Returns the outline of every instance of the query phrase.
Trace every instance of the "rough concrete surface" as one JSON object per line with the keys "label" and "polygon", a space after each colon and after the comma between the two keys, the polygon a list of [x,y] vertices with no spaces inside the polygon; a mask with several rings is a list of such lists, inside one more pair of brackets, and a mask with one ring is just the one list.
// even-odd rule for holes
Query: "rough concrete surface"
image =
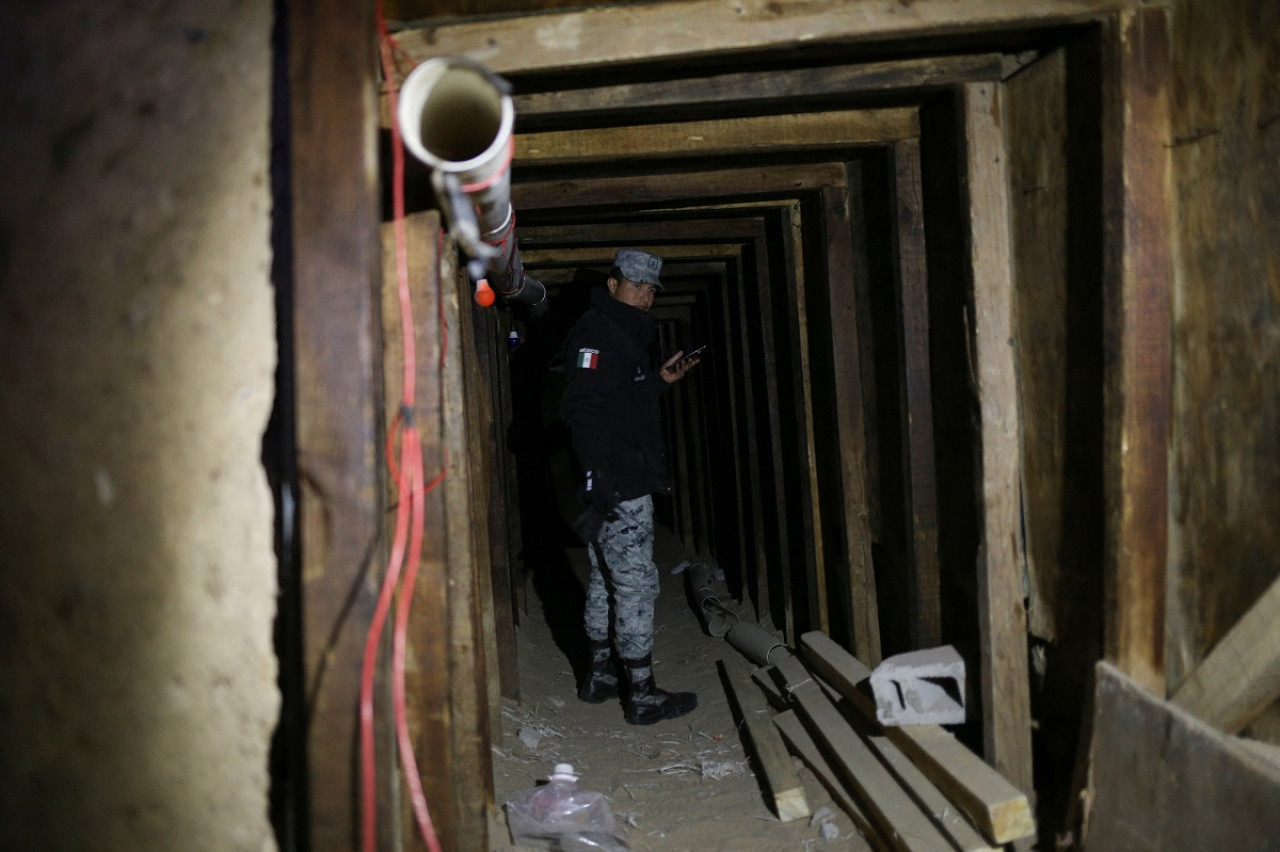
{"label": "rough concrete surface", "polygon": [[279,705],[272,635],[276,588],[270,492],[260,461],[262,434],[272,405],[275,355],[274,298],[270,280],[269,140],[272,6],[267,0],[190,0],[134,2],[71,0],[54,4],[0,3],[0,365],[0,482],[0,846],[16,849],[262,850],[275,847],[268,818],[268,751]]}

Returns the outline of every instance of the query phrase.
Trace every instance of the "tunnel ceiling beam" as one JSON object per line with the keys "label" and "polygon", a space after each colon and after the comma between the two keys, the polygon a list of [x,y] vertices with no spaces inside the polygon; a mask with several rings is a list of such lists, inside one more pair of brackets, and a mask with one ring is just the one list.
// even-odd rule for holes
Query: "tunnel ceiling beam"
{"label": "tunnel ceiling beam", "polygon": [[684,156],[721,157],[803,152],[813,150],[841,150],[919,136],[918,110],[906,107],[779,114],[738,118],[517,134],[515,141],[515,159],[523,173],[533,167],[674,158]]}
{"label": "tunnel ceiling beam", "polygon": [[586,179],[536,181],[514,183],[511,190],[514,206],[521,211],[566,207],[582,208],[621,205],[639,207],[649,204],[672,205],[675,199],[696,200],[743,198],[751,195],[780,194],[794,195],[798,192],[814,191],[844,180],[844,166],[839,163],[812,164],[729,169],[677,174],[654,174]]}
{"label": "tunnel ceiling beam", "polygon": [[[401,48],[415,61],[442,55],[465,55],[482,62],[500,74],[582,71],[623,63],[656,64],[783,50],[833,48],[875,44],[896,39],[987,37],[1086,22],[1136,4],[1120,0],[927,0],[906,5],[869,0],[823,0],[794,4],[761,3],[757,6],[724,3],[720,0],[684,0],[635,5],[631,4],[504,19],[442,20],[396,33]],[[698,26],[671,26],[674,20],[696,21]]]}
{"label": "tunnel ceiling beam", "polygon": [[658,113],[669,119],[674,110],[680,118],[685,111],[696,111],[704,118],[708,113],[749,109],[753,115],[774,106],[773,112],[794,111],[802,104],[856,101],[892,97],[911,100],[965,82],[1002,79],[1006,72],[1006,56],[992,52],[801,68],[782,68],[593,87],[514,94],[517,133],[558,128],[588,121],[594,125],[629,123]]}

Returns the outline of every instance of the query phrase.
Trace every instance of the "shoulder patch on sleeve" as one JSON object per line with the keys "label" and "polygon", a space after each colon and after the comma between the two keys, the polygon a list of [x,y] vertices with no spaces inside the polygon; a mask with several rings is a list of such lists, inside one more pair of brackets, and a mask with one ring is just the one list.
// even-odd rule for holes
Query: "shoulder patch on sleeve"
{"label": "shoulder patch on sleeve", "polygon": [[586,369],[597,369],[599,358],[599,350],[592,348],[582,348],[578,350],[576,361],[576,367]]}

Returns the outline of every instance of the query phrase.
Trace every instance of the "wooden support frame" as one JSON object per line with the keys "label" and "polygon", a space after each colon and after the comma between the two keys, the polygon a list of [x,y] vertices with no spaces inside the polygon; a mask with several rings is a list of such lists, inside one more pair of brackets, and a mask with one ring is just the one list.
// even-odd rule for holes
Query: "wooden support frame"
{"label": "wooden support frame", "polygon": [[1106,599],[1105,654],[1121,671],[1156,694],[1165,696],[1165,624],[1168,564],[1168,449],[1172,403],[1172,303],[1169,164],[1170,36],[1166,11],[1152,7],[1118,13],[1109,24],[1105,40],[1103,117],[1104,291],[1105,410],[1104,465],[1106,504]]}
{"label": "wooden support frame", "polygon": [[1027,624],[1024,595],[1020,507],[1020,445],[1013,316],[1012,248],[1003,121],[1003,87],[999,84],[977,83],[964,85],[959,103],[964,137],[964,173],[967,186],[968,249],[972,276],[974,316],[972,329],[980,414],[980,501],[982,540],[978,569],[984,749],[986,759],[1021,790],[1033,790]]}
{"label": "wooden support frame", "polygon": [[789,103],[839,95],[843,100],[861,95],[910,92],[913,96],[966,82],[1001,79],[1004,74],[1004,57],[996,52],[905,59],[847,65],[718,74],[676,80],[633,83],[545,92],[517,93],[513,96],[518,132],[542,128],[553,122],[594,121],[620,114],[684,112],[694,110],[705,114],[708,110],[747,103]]}
{"label": "wooden support frame", "polygon": [[[381,333],[375,297],[379,275],[378,186],[368,163],[375,162],[378,119],[370,93],[377,86],[373,3],[351,2],[289,5],[290,171],[299,511],[307,770],[306,810],[299,828],[312,848],[350,848],[359,832],[356,718],[363,649],[376,601],[377,585],[369,580],[382,563],[379,428],[375,401],[380,391],[376,358]],[[385,791],[391,742],[384,738],[380,750]],[[380,816],[384,824],[394,819],[389,797],[381,797]]]}
{"label": "wooden support frame", "polygon": [[[1125,0],[949,0],[917,3],[905,12],[897,5],[869,0],[824,0],[791,6],[745,9],[712,0],[601,7],[515,19],[444,21],[396,35],[408,56],[417,61],[436,55],[466,55],[486,63],[496,73],[566,71],[616,63],[638,63],[780,48],[794,49],[797,44],[860,46],[899,37],[948,36],[993,30],[1056,26],[1085,22],[1129,5]],[[619,44],[613,33],[629,30],[636,37]],[[697,20],[697,27],[671,27],[673,20]]]}
{"label": "wooden support frame", "polygon": [[904,503],[900,508],[904,516],[910,596],[909,633],[913,648],[931,648],[941,643],[940,559],[939,555],[931,380],[927,259],[925,240],[919,139],[909,139],[887,146],[891,163],[890,204],[897,226],[890,229],[893,249],[898,348]]}
{"label": "wooden support frame", "polygon": [[[906,755],[939,790],[946,794],[993,843],[1003,844],[1034,835],[1035,823],[1027,795],[964,746],[939,725],[906,725],[882,728],[885,737]],[[866,685],[872,671],[826,635],[814,632],[802,636],[801,649],[806,664],[869,721],[876,719],[875,700]]]}
{"label": "wooden support frame", "polygon": [[845,179],[821,193],[826,225],[829,313],[831,324],[835,385],[836,429],[839,437],[841,482],[844,510],[842,533],[848,580],[845,602],[851,634],[847,639],[858,655],[876,665],[881,657],[879,621],[869,519],[864,396],[863,348],[860,340],[863,306],[859,306],[854,278],[866,265],[856,266],[853,212],[854,199],[850,183],[855,174],[846,170]]}
{"label": "wooden support frame", "polygon": [[791,114],[590,129],[522,133],[515,137],[515,160],[522,168],[665,158],[676,156],[722,157],[801,151],[840,151],[859,146],[869,146],[918,135],[918,112],[912,108],[894,108]]}

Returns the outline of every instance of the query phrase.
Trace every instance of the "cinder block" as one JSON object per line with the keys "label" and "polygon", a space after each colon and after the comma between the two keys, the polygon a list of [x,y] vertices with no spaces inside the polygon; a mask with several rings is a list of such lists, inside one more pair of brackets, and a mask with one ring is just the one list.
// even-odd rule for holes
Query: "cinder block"
{"label": "cinder block", "polygon": [[870,680],[877,707],[877,717],[881,724],[888,726],[927,724],[962,724],[966,719],[965,696],[965,663],[953,646],[940,647],[903,653],[887,658],[871,673]]}

